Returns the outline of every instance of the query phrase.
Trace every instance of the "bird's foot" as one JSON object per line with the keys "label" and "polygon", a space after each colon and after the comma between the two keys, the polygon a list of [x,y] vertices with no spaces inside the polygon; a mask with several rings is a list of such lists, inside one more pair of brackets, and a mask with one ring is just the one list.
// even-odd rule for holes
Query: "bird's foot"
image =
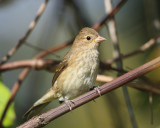
{"label": "bird's foot", "polygon": [[75,104],[72,100],[65,99],[64,101],[67,106],[68,106],[71,111],[72,109],[72,105],[76,105]]}
{"label": "bird's foot", "polygon": [[99,95],[100,96],[101,96],[100,87],[98,86],[92,86],[94,87],[90,88],[90,90],[94,90],[92,89],[96,90],[96,91]]}

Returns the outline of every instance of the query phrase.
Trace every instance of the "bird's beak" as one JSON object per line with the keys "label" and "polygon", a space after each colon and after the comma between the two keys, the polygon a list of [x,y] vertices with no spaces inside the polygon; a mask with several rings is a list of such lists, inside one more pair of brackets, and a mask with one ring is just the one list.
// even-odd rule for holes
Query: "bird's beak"
{"label": "bird's beak", "polygon": [[98,36],[95,40],[96,43],[99,43],[107,39],[105,39],[105,38],[98,35]]}

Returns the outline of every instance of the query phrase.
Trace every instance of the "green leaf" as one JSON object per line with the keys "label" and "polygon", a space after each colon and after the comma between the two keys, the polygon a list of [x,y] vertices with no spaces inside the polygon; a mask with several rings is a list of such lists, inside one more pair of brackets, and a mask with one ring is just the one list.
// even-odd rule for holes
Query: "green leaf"
{"label": "green leaf", "polygon": [[[7,102],[10,96],[10,91],[3,83],[1,79],[0,80],[0,117],[1,117]],[[8,127],[12,125],[13,125],[14,121],[16,117],[14,109],[14,104],[12,103],[8,110],[4,120],[3,121],[3,125],[4,127]]]}

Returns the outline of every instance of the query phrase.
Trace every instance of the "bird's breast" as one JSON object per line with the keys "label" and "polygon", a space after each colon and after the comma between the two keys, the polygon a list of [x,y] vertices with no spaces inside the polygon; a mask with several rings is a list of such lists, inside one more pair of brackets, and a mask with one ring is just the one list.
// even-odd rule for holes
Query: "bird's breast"
{"label": "bird's breast", "polygon": [[94,84],[96,79],[98,68],[98,62],[99,64],[98,55],[98,51],[97,50],[93,51],[89,51],[79,52],[77,55],[73,56],[72,57],[70,63],[69,63],[67,68],[62,72],[58,79],[57,84],[58,84],[62,87],[63,91],[62,91],[64,96],[65,94],[68,98],[73,97],[79,95],[84,92],[90,90],[88,89],[95,85]]}

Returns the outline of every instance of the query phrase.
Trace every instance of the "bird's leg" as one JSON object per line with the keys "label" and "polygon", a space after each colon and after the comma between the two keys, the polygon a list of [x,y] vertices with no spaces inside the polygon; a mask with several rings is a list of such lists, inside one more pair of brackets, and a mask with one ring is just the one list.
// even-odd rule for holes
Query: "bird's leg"
{"label": "bird's leg", "polygon": [[99,86],[98,86],[94,88],[97,92],[99,95],[100,97],[101,95],[101,94]]}
{"label": "bird's leg", "polygon": [[64,101],[60,101],[59,99],[59,103],[62,104],[63,102]]}
{"label": "bird's leg", "polygon": [[99,95],[100,97],[101,95],[101,94],[99,86],[92,86],[94,87],[90,88],[90,90],[94,90],[92,89],[96,90],[96,91]]}
{"label": "bird's leg", "polygon": [[68,109],[72,110],[72,104],[75,105],[75,103],[71,100],[66,99],[68,98],[64,98],[64,99],[65,104],[70,108]]}
{"label": "bird's leg", "polygon": [[64,96],[63,96],[59,98],[59,102],[61,105],[64,101]]}

